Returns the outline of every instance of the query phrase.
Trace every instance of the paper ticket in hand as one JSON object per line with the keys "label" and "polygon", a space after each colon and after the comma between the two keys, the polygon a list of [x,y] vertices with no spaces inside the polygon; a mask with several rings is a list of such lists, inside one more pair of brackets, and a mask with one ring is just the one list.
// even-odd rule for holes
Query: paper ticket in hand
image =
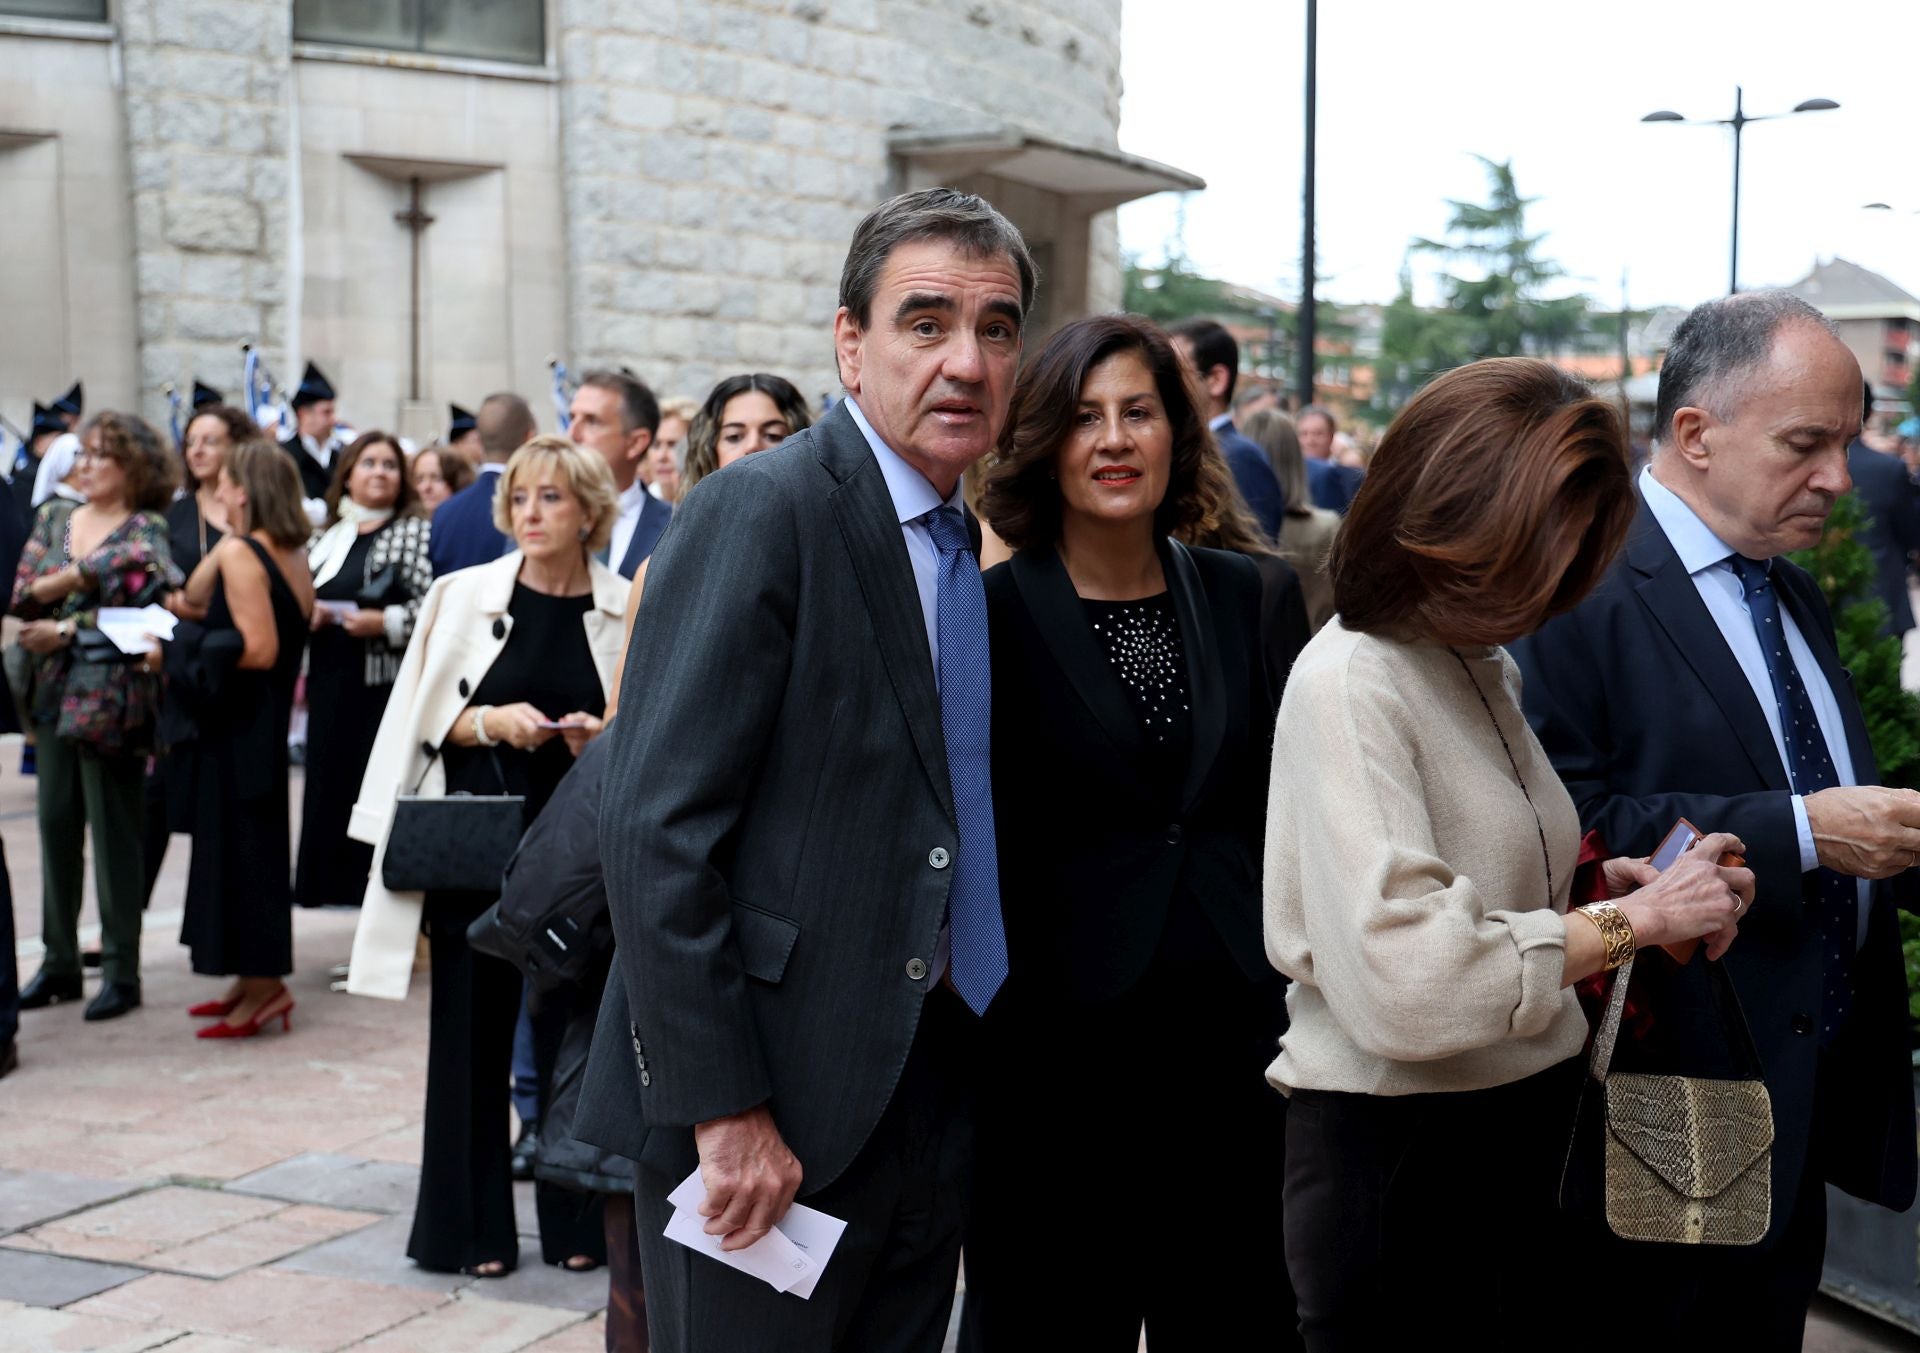
{"label": "paper ticket in hand", "polygon": [[746,1249],[730,1252],[721,1249],[722,1237],[707,1234],[704,1229],[707,1219],[698,1212],[707,1194],[698,1168],[668,1196],[674,1210],[664,1231],[666,1237],[768,1283],[775,1291],[809,1298],[845,1229],[846,1222],[796,1203],[768,1234]]}

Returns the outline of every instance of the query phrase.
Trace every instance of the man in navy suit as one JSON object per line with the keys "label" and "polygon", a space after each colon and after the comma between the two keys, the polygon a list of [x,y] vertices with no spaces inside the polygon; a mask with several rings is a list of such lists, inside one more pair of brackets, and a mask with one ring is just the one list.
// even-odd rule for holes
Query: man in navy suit
{"label": "man in navy suit", "polygon": [[1230,409],[1238,374],[1239,344],[1223,326],[1209,319],[1192,319],[1175,326],[1169,332],[1177,350],[1192,365],[1205,400],[1210,427],[1244,501],[1270,539],[1277,539],[1287,503],[1265,451],[1236,429]]}
{"label": "man in navy suit", "polygon": [[[1920,494],[1900,457],[1876,451],[1857,438],[1848,448],[1847,469],[1868,519],[1858,538],[1874,555],[1876,566],[1875,595],[1887,609],[1886,633],[1901,637],[1915,625],[1907,581],[1909,559],[1920,546]],[[1864,407],[1870,416],[1872,403],[1871,385],[1864,386]]]}
{"label": "man in navy suit", "polygon": [[435,577],[497,559],[512,549],[512,541],[494,525],[492,505],[498,477],[512,453],[537,433],[536,423],[527,402],[516,394],[502,392],[487,396],[476,418],[483,458],[475,482],[447,499],[435,512],[428,553]]}
{"label": "man in navy suit", "polygon": [[1315,506],[1345,514],[1364,479],[1364,471],[1332,462],[1333,446],[1338,429],[1334,415],[1321,405],[1307,405],[1296,417],[1296,427],[1308,476],[1309,494]]}
{"label": "man in navy suit", "polygon": [[[1835,501],[1848,491],[1847,448],[1861,427],[1860,369],[1823,315],[1786,292],[1752,292],[1698,306],[1676,329],[1660,377],[1654,459],[1638,478],[1642,504],[1625,552],[1590,598],[1515,646],[1527,715],[1581,813],[1613,854],[1648,855],[1678,819],[1740,837],[1758,889],[1726,959],[1762,1068],[1773,1116],[1770,1231],[1756,1247],[1637,1245],[1600,1238],[1597,1271],[1633,1297],[1636,1318],[1668,1346],[1797,1349],[1825,1253],[1827,1184],[1898,1211],[1915,1198],[1915,1126],[1906,991],[1895,908],[1920,900],[1911,866],[1920,858],[1920,793],[1881,787],[1859,700],[1837,654],[1833,624],[1817,583],[1783,556],[1818,542]],[[1659,1069],[1725,1075],[1730,1034],[1708,1006],[1703,961],[1681,969],[1658,954],[1643,958],[1655,1033],[1689,1064]]]}
{"label": "man in navy suit", "polygon": [[575,392],[569,412],[568,436],[577,444],[601,455],[612,473],[618,495],[617,518],[604,561],[629,580],[651,553],[671,517],[673,508],[648,493],[649,454],[661,418],[658,400],[644,382],[626,371],[587,371]]}

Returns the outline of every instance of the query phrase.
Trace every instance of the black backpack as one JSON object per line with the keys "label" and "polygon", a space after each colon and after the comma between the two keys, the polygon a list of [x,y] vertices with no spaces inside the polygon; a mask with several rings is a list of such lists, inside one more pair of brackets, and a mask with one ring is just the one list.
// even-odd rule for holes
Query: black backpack
{"label": "black backpack", "polygon": [[608,740],[604,733],[586,746],[525,834],[506,867],[500,899],[469,926],[468,941],[475,949],[515,964],[525,975],[535,995],[588,981],[597,959],[613,948],[614,939],[599,851],[599,816]]}

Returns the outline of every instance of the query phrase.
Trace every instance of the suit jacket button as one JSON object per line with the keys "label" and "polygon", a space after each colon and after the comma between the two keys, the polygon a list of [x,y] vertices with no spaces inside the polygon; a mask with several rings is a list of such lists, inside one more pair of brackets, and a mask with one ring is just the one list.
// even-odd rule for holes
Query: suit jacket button
{"label": "suit jacket button", "polygon": [[459,680],[458,689],[459,693],[463,698],[469,696],[470,692],[470,686],[467,679],[463,678]]}
{"label": "suit jacket button", "polygon": [[927,965],[924,960],[916,957],[909,960],[905,967],[906,974],[911,980],[918,981],[922,980],[926,977],[928,970]]}
{"label": "suit jacket button", "polygon": [[496,619],[492,628],[492,634],[495,639],[504,639],[506,632],[506,624],[504,619]]}
{"label": "suit jacket button", "polygon": [[651,1081],[650,1071],[642,1070],[639,1077],[640,1083],[643,1087],[650,1087]]}
{"label": "suit jacket button", "polygon": [[931,867],[937,870],[946,868],[950,861],[950,854],[945,848],[936,846],[929,852],[928,862]]}
{"label": "suit jacket button", "polygon": [[424,741],[421,745],[421,753],[429,759],[434,758],[437,754],[437,747],[430,741]]}
{"label": "suit jacket button", "polygon": [[1180,844],[1183,838],[1183,829],[1180,823],[1176,822],[1169,825],[1167,829],[1166,838],[1168,844],[1175,845]]}
{"label": "suit jacket button", "polygon": [[1813,1019],[1804,1014],[1797,1014],[1792,1017],[1790,1028],[1797,1035],[1806,1036],[1812,1034],[1814,1027]]}

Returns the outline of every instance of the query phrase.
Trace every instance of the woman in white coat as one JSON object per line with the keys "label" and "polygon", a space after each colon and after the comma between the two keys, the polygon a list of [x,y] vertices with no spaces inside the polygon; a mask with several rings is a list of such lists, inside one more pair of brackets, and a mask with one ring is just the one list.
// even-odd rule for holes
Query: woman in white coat
{"label": "woman in white coat", "polygon": [[[516,451],[496,483],[493,518],[519,548],[498,560],[444,576],[427,593],[385,713],[349,830],[376,850],[350,964],[349,992],[399,999],[406,995],[417,935],[423,923],[431,942],[432,984],[424,1163],[409,1253],[423,1268],[500,1277],[517,1263],[508,1124],[509,1063],[522,978],[510,964],[472,951],[466,927],[496,899],[493,892],[389,892],[380,880],[398,794],[524,794],[530,822],[582,747],[599,732],[620,648],[627,583],[593,557],[607,544],[616,514],[616,490],[603,460],[559,437],[537,437]],[[571,1256],[598,1252],[600,1217],[566,1213],[568,1236],[543,1236],[544,1248]]]}

